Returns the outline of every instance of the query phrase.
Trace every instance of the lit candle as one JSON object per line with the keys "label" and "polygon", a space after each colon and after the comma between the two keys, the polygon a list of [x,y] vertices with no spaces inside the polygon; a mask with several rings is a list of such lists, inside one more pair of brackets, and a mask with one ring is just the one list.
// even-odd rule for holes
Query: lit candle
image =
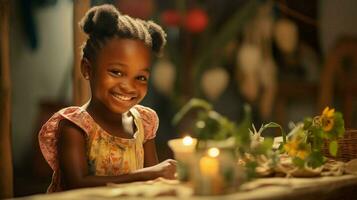
{"label": "lit candle", "polygon": [[173,151],[175,155],[175,156],[179,156],[179,154],[185,153],[183,154],[191,153],[195,152],[195,148],[197,143],[197,139],[193,138],[189,136],[185,136],[182,140],[182,138],[170,140],[168,143],[169,146]]}
{"label": "lit candle", "polygon": [[177,172],[178,174],[178,179],[182,181],[189,181],[191,176],[191,170],[193,165],[192,163],[194,159],[197,141],[198,140],[189,136],[187,136],[183,138],[170,140],[168,143],[169,147],[173,150],[175,158],[178,162]]}
{"label": "lit candle", "polygon": [[185,136],[182,141],[184,146],[191,146],[193,143],[193,141],[192,137],[189,136]]}
{"label": "lit candle", "polygon": [[220,154],[218,153],[220,153],[218,148],[210,148],[207,152],[207,156],[203,156],[200,160],[199,162],[201,175],[204,176],[214,177],[215,176],[219,173],[219,162],[216,157]]}
{"label": "lit candle", "polygon": [[220,158],[217,157],[220,155],[220,150],[217,148],[210,148],[203,157],[201,157],[199,161],[199,165],[200,175],[196,177],[195,184],[195,191],[197,194],[206,195],[213,195],[222,194],[223,192],[223,178],[220,174]]}

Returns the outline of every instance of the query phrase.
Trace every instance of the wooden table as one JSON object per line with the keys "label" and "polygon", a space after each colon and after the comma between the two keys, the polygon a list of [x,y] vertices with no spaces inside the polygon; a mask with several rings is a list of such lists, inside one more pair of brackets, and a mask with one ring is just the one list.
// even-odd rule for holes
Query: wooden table
{"label": "wooden table", "polygon": [[[195,200],[207,199],[212,200],[225,199],[230,200],[253,199],[312,199],[316,200],[327,199],[357,199],[357,175],[342,175],[344,176],[330,177],[304,178],[262,178],[243,184],[240,191],[231,194],[218,196],[192,196],[192,189],[181,184],[177,184],[161,182],[140,182],[125,184],[117,184],[113,186],[100,187],[80,189],[52,194],[41,194],[18,198],[24,200],[48,200],[87,199],[91,200],[104,199],[153,199],[156,195],[155,199],[164,200],[184,199]],[[175,191],[178,196],[156,196],[159,192],[168,194],[168,190]],[[148,192],[143,192],[144,189]]]}

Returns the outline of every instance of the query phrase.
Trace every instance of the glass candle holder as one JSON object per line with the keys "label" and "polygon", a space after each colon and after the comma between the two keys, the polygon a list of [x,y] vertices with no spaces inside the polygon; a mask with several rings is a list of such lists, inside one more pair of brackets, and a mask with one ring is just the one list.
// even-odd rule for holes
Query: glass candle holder
{"label": "glass candle holder", "polygon": [[173,150],[174,156],[178,163],[177,168],[178,179],[182,182],[187,182],[191,180],[192,174],[192,166],[194,161],[196,148],[197,141],[198,140],[189,136],[182,138],[169,140],[168,143],[169,147]]}
{"label": "glass candle holder", "polygon": [[234,149],[226,148],[220,148],[212,147],[205,149],[200,149],[196,154],[195,164],[193,164],[194,168],[194,181],[193,181],[195,193],[197,195],[218,195],[230,193],[237,191],[238,187],[241,183],[243,179],[241,178],[244,174],[243,169],[239,168],[239,167],[236,161],[237,160],[234,153]]}

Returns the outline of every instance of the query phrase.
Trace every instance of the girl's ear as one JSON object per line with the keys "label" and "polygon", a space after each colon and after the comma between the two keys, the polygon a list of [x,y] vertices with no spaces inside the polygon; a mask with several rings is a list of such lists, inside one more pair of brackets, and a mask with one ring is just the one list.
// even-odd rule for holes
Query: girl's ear
{"label": "girl's ear", "polygon": [[81,61],[81,72],[83,77],[87,80],[89,80],[89,79],[92,74],[91,72],[92,68],[91,70],[91,65],[90,61],[86,58],[83,58]]}

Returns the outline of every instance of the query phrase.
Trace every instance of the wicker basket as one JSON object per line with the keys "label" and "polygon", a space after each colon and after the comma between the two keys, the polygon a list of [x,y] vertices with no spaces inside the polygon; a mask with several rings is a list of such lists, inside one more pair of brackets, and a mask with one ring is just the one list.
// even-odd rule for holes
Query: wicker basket
{"label": "wicker basket", "polygon": [[346,162],[353,159],[357,158],[357,130],[346,130],[344,137],[338,140],[339,147],[338,150],[336,158],[329,154],[329,152],[328,148],[329,142],[325,141],[323,149],[324,156],[333,159]]}

